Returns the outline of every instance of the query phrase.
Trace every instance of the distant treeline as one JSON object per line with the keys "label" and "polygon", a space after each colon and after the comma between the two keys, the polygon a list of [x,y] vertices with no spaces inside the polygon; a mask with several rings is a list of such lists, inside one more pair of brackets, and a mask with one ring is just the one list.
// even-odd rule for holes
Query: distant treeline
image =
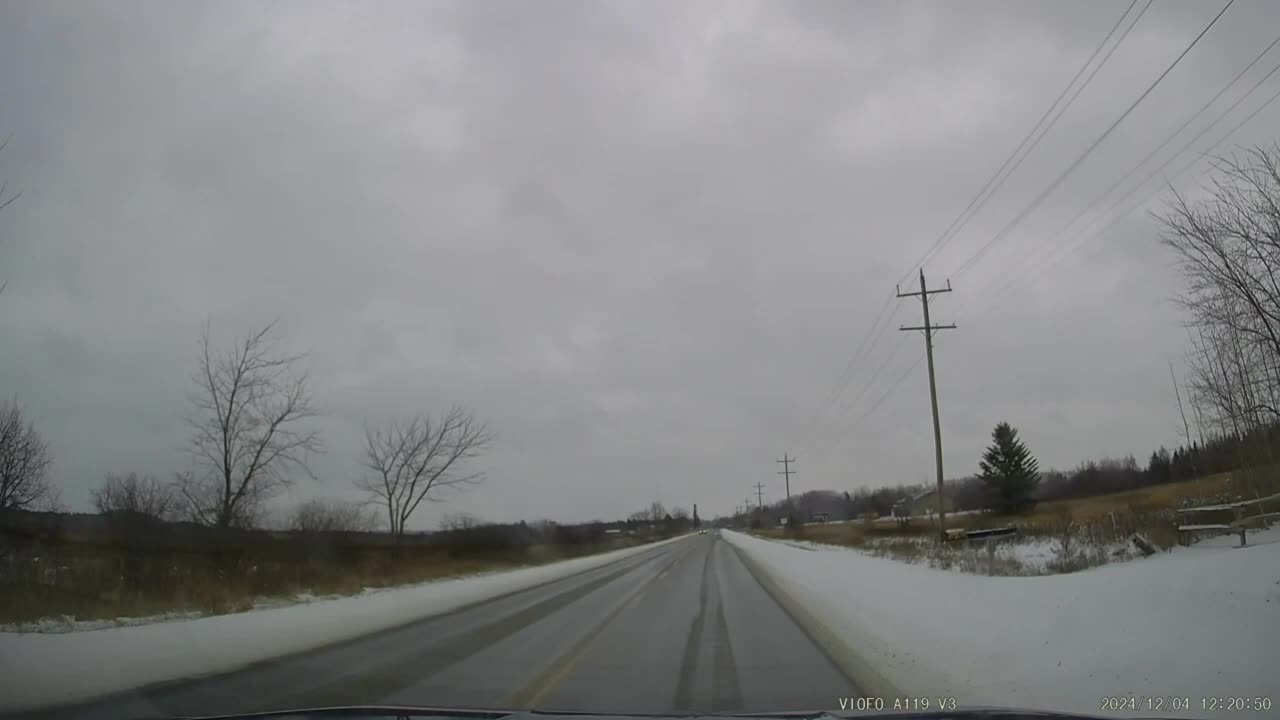
{"label": "distant treeline", "polygon": [[88,544],[123,550],[164,549],[179,551],[197,551],[216,546],[229,549],[293,544],[308,545],[324,544],[355,549],[403,548],[480,551],[499,551],[539,544],[574,545],[598,543],[611,534],[641,535],[685,529],[686,522],[646,523],[627,521],[562,524],[547,521],[506,523],[477,523],[447,528],[434,532],[408,533],[398,538],[390,532],[271,530],[220,528],[188,522],[168,522],[142,513],[114,512],[99,514],[42,512],[12,510],[0,512],[0,548],[24,542],[39,542],[47,544]]}
{"label": "distant treeline", "polygon": [[[1219,473],[1274,466],[1279,459],[1273,454],[1280,438],[1280,423],[1243,435],[1229,435],[1177,447],[1172,451],[1162,447],[1152,453],[1145,464],[1140,464],[1134,456],[1089,460],[1069,471],[1051,470],[1043,472],[1036,497],[1041,501],[1083,498],[1187,480]],[[815,490],[793,495],[792,502],[798,517],[804,519],[824,514],[833,520],[856,519],[870,513],[880,516],[889,515],[894,504],[901,499],[913,497],[931,488],[929,484],[899,484],[874,488],[861,487],[851,491]],[[987,505],[984,484],[975,476],[946,481],[947,494],[957,510],[983,510]],[[785,514],[786,500],[764,504],[763,510],[771,522]],[[753,512],[734,516],[741,523]]]}

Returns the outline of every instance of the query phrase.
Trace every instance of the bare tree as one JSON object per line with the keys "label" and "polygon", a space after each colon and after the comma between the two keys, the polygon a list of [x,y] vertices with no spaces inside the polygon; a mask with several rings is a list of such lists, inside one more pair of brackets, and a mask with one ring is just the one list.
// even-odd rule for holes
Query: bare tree
{"label": "bare tree", "polygon": [[131,472],[124,476],[111,474],[106,475],[103,485],[91,492],[94,506],[99,513],[123,512],[140,514],[159,519],[169,518],[175,507],[175,498],[173,488],[152,475],[141,476]]}
{"label": "bare tree", "polygon": [[357,504],[319,499],[314,499],[298,505],[289,517],[289,529],[305,532],[369,532],[376,528],[376,520],[367,509]]}
{"label": "bare tree", "polygon": [[453,513],[444,515],[441,521],[440,526],[442,531],[459,530],[467,530],[479,527],[485,524],[483,520],[474,514],[464,513]]}
{"label": "bare tree", "polygon": [[304,421],[318,415],[311,402],[305,370],[298,369],[305,356],[278,354],[270,338],[274,323],[243,337],[227,354],[214,353],[207,324],[202,335],[200,366],[194,379],[196,390],[191,396],[196,412],[191,421],[193,432],[188,448],[197,466],[193,471],[178,475],[175,484],[182,511],[193,521],[217,527],[252,526],[260,519],[264,503],[292,482],[295,471],[311,475],[306,463],[310,454],[323,448],[318,433],[297,427]]}
{"label": "bare tree", "polygon": [[1191,385],[1194,402],[1220,434],[1241,437],[1280,419],[1280,146],[1256,148],[1241,157],[1217,158],[1215,165],[1217,173],[1203,200],[1193,203],[1175,192],[1162,221],[1162,242],[1176,252],[1188,289],[1181,299],[1196,333],[1193,343]]}
{"label": "bare tree", "polygon": [[432,492],[447,488],[456,488],[480,482],[485,475],[480,472],[464,472],[461,466],[487,449],[493,438],[486,426],[460,407],[454,406],[436,421],[426,414],[419,414],[407,423],[393,421],[380,428],[366,428],[364,465],[371,473],[356,480],[356,486],[368,494],[372,502],[385,508],[391,532],[397,537],[403,536],[406,523],[424,500],[437,500]]}
{"label": "bare tree", "polygon": [[645,508],[630,515],[628,519],[634,522],[662,522],[668,513],[664,505],[659,501],[654,501]]}
{"label": "bare tree", "polygon": [[47,478],[52,461],[47,444],[30,422],[24,423],[22,411],[14,400],[0,406],[0,509],[52,509],[58,506],[58,494]]}

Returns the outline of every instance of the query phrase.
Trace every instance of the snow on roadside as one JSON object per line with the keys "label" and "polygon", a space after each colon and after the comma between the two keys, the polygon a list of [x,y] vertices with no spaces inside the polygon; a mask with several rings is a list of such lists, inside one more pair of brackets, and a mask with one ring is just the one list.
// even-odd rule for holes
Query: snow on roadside
{"label": "snow on roadside", "polygon": [[[129,627],[179,621],[187,621],[230,613],[210,613],[199,610],[184,610],[151,615],[93,619],[78,619],[68,616],[43,618],[34,621],[0,624],[0,637],[5,633],[39,633],[54,634],[90,631],[121,627]],[[309,592],[303,592],[289,597],[273,596],[263,596],[252,601],[251,611],[268,610],[378,593],[400,591],[411,588],[434,584],[447,580],[468,579],[507,572],[503,570],[454,576],[405,585],[382,587],[365,587],[360,593],[346,594],[328,594],[316,595]]]}
{"label": "snow on roadside", "polygon": [[[861,545],[855,546],[787,539],[773,539],[779,543],[809,551],[857,552],[876,557],[889,558],[901,562],[942,569],[986,575],[1043,575],[1063,572],[1053,564],[1062,562],[1061,543],[1057,538],[1025,537],[997,542],[991,557],[983,544],[962,544],[939,549],[931,536],[888,536],[867,538]],[[1093,565],[1131,559],[1135,556],[1123,542],[1099,545],[1079,541],[1074,545],[1073,558],[1088,553]]]}
{"label": "snow on roadside", "polygon": [[357,637],[593,569],[679,539],[674,539],[517,570],[387,589],[354,596],[196,619],[74,632],[34,633],[0,632],[0,712],[78,701],[160,682],[227,672],[248,664]]}
{"label": "snow on roadside", "polygon": [[206,613],[199,611],[176,611],[174,612],[146,616],[83,620],[67,616],[42,618],[38,620],[0,625],[0,638],[6,633],[24,634],[28,633],[55,634],[99,630],[116,627],[125,627],[197,619],[205,617]]}
{"label": "snow on roadside", "polygon": [[[1230,713],[1205,711],[1201,697],[1276,697],[1276,668],[1280,661],[1280,543],[1260,534],[1257,543],[1244,548],[1194,546],[1147,558],[1069,574],[1031,577],[987,577],[936,570],[854,552],[816,552],[727,531],[723,535],[772,578],[830,634],[904,696],[954,696],[961,705],[1001,706],[1127,716],[1224,717]],[[1134,711],[1107,713],[1101,705],[1104,697],[1189,697],[1190,709],[1158,712],[1141,705]],[[1269,715],[1280,717],[1280,706]]]}

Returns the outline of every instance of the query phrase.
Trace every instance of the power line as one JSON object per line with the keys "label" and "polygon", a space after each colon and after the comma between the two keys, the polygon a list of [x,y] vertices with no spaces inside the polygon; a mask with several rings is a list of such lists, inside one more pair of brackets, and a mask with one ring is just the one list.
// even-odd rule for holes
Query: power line
{"label": "power line", "polygon": [[844,406],[844,409],[851,409],[857,406],[860,401],[874,385],[874,381],[880,378],[883,373],[897,356],[905,345],[905,339],[898,335],[899,340],[897,345],[887,354],[881,363],[869,378],[867,383],[863,384],[860,391],[854,396],[851,401]]}
{"label": "power line", "polygon": [[[870,373],[860,385],[859,390],[850,396],[851,398],[840,404],[831,411],[841,417],[861,401],[868,391],[874,387],[883,374],[905,345],[904,339],[900,337],[898,343],[891,349],[874,371]],[[879,339],[890,326],[889,322],[897,316],[901,306],[897,306],[893,312],[885,317],[886,321],[881,330],[872,340],[868,351],[864,356],[864,361],[870,361],[874,350],[879,344]],[[839,437],[838,427],[833,434],[827,435],[827,440],[818,442],[820,448],[816,453],[820,455],[825,454]],[[811,429],[807,436],[820,438],[827,433],[814,433]],[[896,298],[890,295],[891,300]]]}
{"label": "power line", "polygon": [[[1075,243],[1059,250],[1051,259],[1044,271],[1051,269],[1067,255],[1085,244],[1089,240],[1104,237],[1112,228],[1136,209],[1156,195],[1158,188],[1123,212],[1113,216],[1096,234],[1084,235]],[[1275,101],[1280,98],[1280,89],[1275,93],[1205,151],[1195,156],[1168,180],[1169,184],[1183,175],[1213,150]],[[1017,289],[1019,284],[1015,283],[1005,289],[1010,291]]]}
{"label": "power line", "polygon": [[863,418],[870,416],[887,398],[910,374],[925,358],[925,353],[921,353],[917,358],[907,369],[869,409],[864,413]]}
{"label": "power line", "polygon": [[877,329],[885,318],[885,313],[891,305],[894,299],[893,295],[887,295],[869,331],[863,335],[861,342],[850,359],[832,391],[819,409],[811,419],[805,434],[811,435],[820,417],[826,413],[847,387],[852,378],[855,367],[861,363],[864,355],[864,350],[869,353],[868,341],[875,335]]}
{"label": "power line", "polygon": [[[922,351],[905,371],[895,379],[893,383],[878,398],[872,405],[857,418],[851,427],[855,427],[870,417],[894,392],[926,358],[926,354]],[[853,435],[851,434],[843,437],[831,450],[837,450],[843,447]],[[939,343],[935,338],[934,346],[937,347]]]}
{"label": "power line", "polygon": [[1280,43],[1280,36],[1278,36],[1245,67],[1205,103],[1198,110],[1137,163],[1123,176],[1082,210],[1056,234],[1055,238],[1064,233],[1091,209],[1110,195],[1169,143],[1198,118],[1260,61],[1273,48]]}
{"label": "power line", "polygon": [[978,262],[995,243],[1002,239],[1018,224],[1041,204],[1053,191],[1057,189],[1074,170],[1128,117],[1199,42],[1234,3],[1236,0],[1229,0],[1222,8],[1191,42],[1174,60],[1104,132],[1090,144],[1083,153],[1038,196],[975,253],[958,267],[954,274],[957,278]]}
{"label": "power line", "polygon": [[1089,84],[1152,4],[1153,0],[1149,0],[1121,35],[1102,60],[1062,106],[1017,161],[1013,161],[1054,111],[1121,25],[1138,0],[1133,0],[1103,39],[1093,51],[1059,95],[977,194],[935,241],[920,259],[897,281],[901,285],[916,269],[920,268],[958,234],[959,230],[978,212],[1039,144],[1079,95]]}
{"label": "power line", "polygon": [[[1181,156],[1206,134],[1223,120],[1267,81],[1280,70],[1279,63],[1165,161],[1100,214],[1099,218],[1109,216],[1109,220],[1094,232],[1081,232],[1073,242],[1060,245],[1045,263],[1035,264],[1034,259],[1045,259],[1045,256],[1034,256],[1032,263],[1024,266],[1024,270],[1038,270],[1034,275],[1028,275],[1024,272],[1014,273],[1013,279],[994,293],[989,301],[978,310],[983,311],[1030,279],[1041,276],[1072,252],[1078,249],[1090,240],[1104,237],[1109,230],[1158,193],[1158,187],[1122,212],[1113,214],[1118,207]],[[1279,90],[1270,97],[1203,151],[1195,156],[1174,173],[1170,182],[1179,178],[1187,172],[1207,154],[1222,144],[1273,102],[1280,97]]]}
{"label": "power line", "polygon": [[[1103,58],[1041,131],[1041,127],[1058,106],[1116,33],[1139,0],[1132,0],[1128,6],[1060,93],[1006,159],[961,212],[899,281],[904,281],[914,269],[926,262],[968,222],[1016,170],[1047,134],[1104,65],[1151,5],[1153,0],[1148,1]],[[860,366],[885,331],[881,326],[895,297],[890,294],[879,309],[870,330],[865,334],[837,381],[835,387],[812,418],[805,433],[811,436],[819,419],[827,412],[849,385],[856,367]],[[1030,146],[1026,147],[1039,130],[1039,134]],[[1025,146],[1026,151],[1014,162]],[[869,384],[863,386],[863,395]]]}
{"label": "power line", "polygon": [[[863,383],[858,393],[854,395],[852,400],[843,406],[843,410],[850,410],[856,407],[863,398],[875,385],[875,381],[879,379],[907,345],[905,337],[898,336],[898,342],[889,353],[885,355],[884,359],[874,372],[868,377],[867,382]],[[834,444],[838,445],[841,438],[840,432],[835,432],[815,453],[823,457],[832,448]],[[860,418],[847,428],[854,427],[862,419]]]}
{"label": "power line", "polygon": [[855,424],[860,423],[874,413],[884,402],[905,380],[919,365],[926,357],[925,353],[921,352],[917,358],[887,389],[857,420]]}
{"label": "power line", "polygon": [[[1062,227],[1045,245],[1051,245],[1091,210],[1107,198],[1148,161],[1188,127],[1219,99],[1280,42],[1278,35],[1271,43],[1170,135],[1136,164],[1119,180],[1078,213],[1073,219]],[[1280,63],[1171,156],[1158,168],[1150,173],[1101,213],[1090,221],[1085,227],[1114,210],[1176,159],[1215,126],[1276,72],[1280,70]],[[1019,270],[1009,273],[1015,278],[1008,286],[1017,285],[1020,277],[1028,270],[1038,266],[1045,267],[1035,261],[1045,259],[1041,254],[1032,253],[1029,263],[1023,263]],[[1057,263],[1050,262],[1046,269]],[[1082,239],[1076,246],[1086,241]]]}

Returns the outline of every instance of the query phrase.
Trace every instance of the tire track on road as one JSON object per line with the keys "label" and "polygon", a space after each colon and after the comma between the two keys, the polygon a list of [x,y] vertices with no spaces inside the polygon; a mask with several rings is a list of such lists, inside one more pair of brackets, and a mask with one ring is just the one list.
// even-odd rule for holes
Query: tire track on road
{"label": "tire track on road", "polygon": [[[679,678],[672,706],[678,710],[718,711],[743,709],[743,700],[718,581],[713,570],[713,559],[719,538],[714,538],[705,556],[699,592],[699,611],[692,623],[686,641]],[[694,708],[694,696],[701,652],[704,647],[710,647],[710,666],[706,668],[710,673],[710,708]],[[707,621],[709,603],[713,607],[709,626]]]}
{"label": "tire track on road", "polygon": [[639,585],[568,651],[552,662],[531,682],[512,697],[510,706],[516,708],[535,709],[572,673],[597,637],[602,633],[617,616],[640,600],[651,584],[662,577],[687,556],[691,549],[686,547],[658,571]]}

